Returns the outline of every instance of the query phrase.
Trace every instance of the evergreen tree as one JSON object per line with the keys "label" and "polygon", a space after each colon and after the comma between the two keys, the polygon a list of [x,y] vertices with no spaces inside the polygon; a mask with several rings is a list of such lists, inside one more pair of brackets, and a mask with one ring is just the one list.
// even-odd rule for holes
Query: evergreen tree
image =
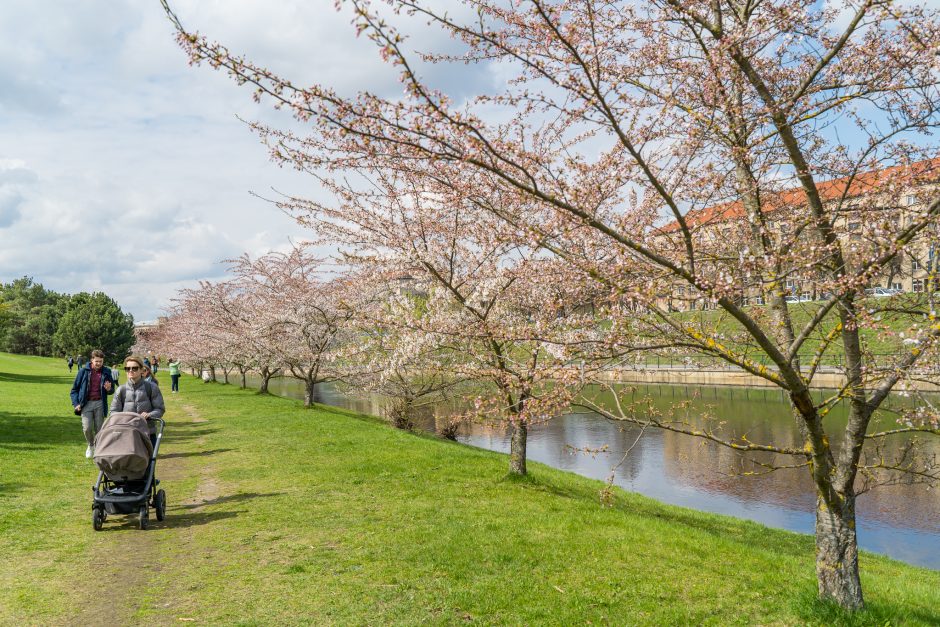
{"label": "evergreen tree", "polygon": [[80,293],[72,296],[55,332],[53,339],[53,349],[60,354],[89,354],[91,350],[99,348],[105,352],[106,360],[119,360],[126,356],[135,341],[133,316],[123,312],[116,302],[104,293],[97,292],[92,294]]}
{"label": "evergreen tree", "polygon": [[45,355],[52,355],[52,339],[68,297],[46,289],[40,284],[34,283],[32,277],[24,277],[0,286],[0,299],[3,303],[3,311],[0,315],[0,350],[22,354]]}

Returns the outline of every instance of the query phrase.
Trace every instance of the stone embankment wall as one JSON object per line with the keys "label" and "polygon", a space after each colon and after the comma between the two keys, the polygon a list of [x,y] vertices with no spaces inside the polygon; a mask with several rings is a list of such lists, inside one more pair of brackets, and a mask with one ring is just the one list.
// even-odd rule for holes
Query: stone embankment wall
{"label": "stone embankment wall", "polygon": [[[772,382],[742,371],[718,368],[710,369],[694,369],[676,366],[659,366],[633,369],[623,368],[605,371],[598,377],[613,383],[633,383],[656,384],[735,386],[752,387],[777,387]],[[840,371],[816,372],[811,387],[819,389],[839,389],[845,384],[845,377]],[[896,391],[913,390],[940,392],[940,378],[935,375],[924,376],[917,382],[903,382],[896,387]]]}

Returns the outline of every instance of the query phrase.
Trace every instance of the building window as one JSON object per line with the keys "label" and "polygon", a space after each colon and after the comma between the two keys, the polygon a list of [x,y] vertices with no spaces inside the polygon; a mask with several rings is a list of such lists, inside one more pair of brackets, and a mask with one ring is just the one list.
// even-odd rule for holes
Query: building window
{"label": "building window", "polygon": [[896,290],[901,291],[903,290],[902,283],[898,282],[894,282],[890,284],[890,288]]}
{"label": "building window", "polygon": [[920,279],[914,279],[912,283],[912,288],[914,293],[919,293],[924,291],[923,286],[923,281]]}
{"label": "building window", "polygon": [[906,200],[906,205],[908,206],[912,206],[916,204],[917,200],[915,195],[907,195]]}
{"label": "building window", "polygon": [[917,258],[912,256],[911,261],[911,268],[912,272],[918,271],[921,267]]}
{"label": "building window", "polygon": [[858,241],[860,238],[860,234],[858,233],[860,225],[860,223],[856,222],[851,222],[847,224],[847,229],[850,234],[850,241]]}

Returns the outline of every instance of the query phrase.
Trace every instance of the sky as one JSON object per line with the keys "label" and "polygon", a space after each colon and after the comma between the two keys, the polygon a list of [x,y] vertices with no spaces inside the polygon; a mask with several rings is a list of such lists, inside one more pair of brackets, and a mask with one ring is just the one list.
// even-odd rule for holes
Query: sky
{"label": "sky", "polygon": [[[253,102],[250,89],[207,67],[191,67],[174,40],[174,32],[158,0],[3,0],[0,10],[0,283],[26,276],[57,292],[105,291],[138,321],[152,321],[162,313],[179,289],[225,277],[225,261],[247,252],[254,257],[308,238],[312,234],[258,196],[273,198],[278,192],[325,199],[314,179],[270,163],[266,150],[242,120],[298,128],[287,112]],[[336,12],[333,0],[170,0],[183,23],[299,84],[324,83],[347,95],[363,88],[389,97],[401,93],[401,87],[367,38],[356,38],[349,13]],[[422,72],[430,82],[456,99],[505,80],[498,65],[469,69],[434,66]],[[440,49],[450,46],[444,35],[422,32],[414,47]]]}
{"label": "sky", "polygon": [[[313,197],[321,193],[312,179],[269,162],[266,149],[241,120],[260,120],[286,127],[295,124],[287,113],[273,110],[269,103],[254,104],[250,91],[207,67],[190,67],[157,0],[3,0],[0,13],[0,283],[27,276],[57,292],[105,291],[138,321],[155,320],[179,289],[225,276],[223,261],[246,252],[255,256],[310,237],[310,233],[256,194],[273,198],[274,190]],[[171,4],[185,25],[303,84],[322,82],[348,93],[361,87],[389,95],[401,89],[368,40],[356,38],[348,13],[336,13],[333,0],[172,0]]]}

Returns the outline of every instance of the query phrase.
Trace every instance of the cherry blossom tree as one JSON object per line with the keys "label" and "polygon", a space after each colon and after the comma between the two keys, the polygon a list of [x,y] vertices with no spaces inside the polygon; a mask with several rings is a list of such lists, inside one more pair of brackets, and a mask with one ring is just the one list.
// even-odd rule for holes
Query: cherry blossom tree
{"label": "cherry blossom tree", "polygon": [[[357,311],[354,320],[354,333],[360,338],[361,348],[356,354],[362,362],[351,368],[343,382],[351,391],[368,390],[381,396],[385,402],[384,414],[396,428],[409,430],[415,427],[414,418],[417,413],[448,402],[455,397],[463,382],[455,376],[450,357],[431,347],[425,347],[416,342],[406,323],[414,314],[415,310],[423,307],[426,295],[411,275],[402,275],[389,280],[369,274],[359,274],[356,283],[357,290],[378,295],[370,307]],[[384,323],[390,317],[395,324]]]}
{"label": "cherry blossom tree", "polygon": [[315,403],[315,385],[341,379],[344,371],[344,350],[353,345],[349,324],[361,295],[351,292],[342,277],[332,277],[323,263],[309,253],[306,245],[293,245],[288,253],[272,252],[255,259],[245,255],[230,262],[237,286],[251,295],[247,303],[259,323],[252,326],[252,335],[265,346],[266,352],[277,356],[277,360],[291,376],[303,382],[305,387],[304,405],[308,407]]}
{"label": "cherry blossom tree", "polygon": [[170,314],[162,319],[153,333],[151,350],[176,358],[200,370],[210,372],[209,380],[216,380],[215,368],[222,367],[225,382],[228,383],[228,372],[232,366],[229,358],[232,354],[234,341],[237,336],[220,315],[219,299],[225,298],[229,288],[224,284],[201,282],[199,288],[180,290],[168,312]]}
{"label": "cherry blossom tree", "polygon": [[[418,188],[392,173],[378,173],[366,186],[324,179],[320,182],[342,200],[337,206],[294,197],[281,202],[281,207],[318,231],[322,239],[344,247],[344,261],[377,287],[370,290],[376,297],[376,305],[360,310],[360,316],[387,341],[392,340],[391,350],[371,354],[383,362],[379,382],[398,391],[399,397],[413,403],[415,392],[429,393],[454,381],[469,380],[488,383],[487,389],[472,395],[473,410],[466,418],[506,424],[511,431],[510,473],[526,475],[526,446],[529,424],[556,416],[570,399],[570,368],[563,342],[554,337],[579,326],[581,321],[557,315],[564,297],[546,288],[566,285],[557,276],[564,268],[557,268],[528,248],[498,236],[502,226],[491,214],[460,195],[450,183]],[[402,370],[425,373],[417,382]]]}
{"label": "cherry blossom tree", "polygon": [[278,369],[264,343],[259,340],[258,328],[265,321],[258,321],[250,293],[244,291],[235,280],[214,283],[202,281],[198,288],[180,290],[169,312],[148,335],[150,350],[172,356],[209,373],[209,380],[216,380],[216,368],[222,369],[224,382],[229,383],[228,374],[233,368],[239,372],[241,388],[247,386],[247,372],[256,369],[261,373],[263,389]]}
{"label": "cherry blossom tree", "polygon": [[192,295],[196,302],[192,304],[200,313],[200,321],[205,336],[209,341],[211,355],[206,356],[223,369],[224,382],[229,384],[228,375],[229,371],[234,368],[240,373],[240,387],[245,388],[247,384],[246,377],[248,371],[258,366],[259,347],[253,335],[252,320],[252,310],[248,307],[249,295],[239,291],[237,284],[232,280],[216,283],[202,282],[199,291]]}
{"label": "cherry blossom tree", "polygon": [[[870,433],[873,418],[890,392],[921,377],[936,355],[940,333],[932,291],[889,306],[873,305],[863,290],[897,270],[899,260],[923,257],[940,213],[935,140],[929,135],[940,120],[938,86],[940,21],[935,10],[877,0],[820,3],[807,0],[652,0],[647,3],[465,0],[458,10],[419,0],[392,0],[376,8],[365,0],[350,0],[358,31],[371,38],[404,85],[404,96],[389,99],[367,92],[347,98],[322,85],[303,88],[185,29],[163,1],[190,59],[222,69],[311,126],[306,135],[253,124],[277,161],[333,181],[339,207],[382,206],[381,215],[420,208],[422,225],[450,220],[440,194],[493,219],[481,223],[504,247],[519,246],[527,263],[539,249],[607,290],[608,357],[664,348],[680,354],[712,356],[785,390],[795,410],[799,447],[760,443],[675,427],[741,451],[767,451],[793,458],[811,474],[816,493],[816,570],[820,596],[853,610],[864,605],[858,573],[855,508],[859,477],[878,469],[930,481],[937,476],[930,466],[863,460],[866,444],[903,432],[939,433],[935,413],[924,409],[894,429]],[[429,335],[466,339],[465,328],[489,307],[460,289],[464,284],[448,278],[438,288],[451,302],[434,300],[416,326]],[[460,103],[421,78],[429,63],[493,67],[504,80]],[[884,364],[875,360],[867,343],[888,317],[901,317],[918,343]],[[416,51],[394,25],[410,18],[454,37],[453,48]],[[838,349],[845,383],[832,398],[818,404],[809,392],[822,364]],[[822,301],[805,316],[797,318],[786,299],[795,284],[809,284]],[[836,447],[824,419],[836,399],[849,403],[849,420]],[[474,287],[479,293],[512,289],[513,269],[499,267]],[[673,298],[722,311],[719,319],[676,315],[667,303]],[[365,188],[340,184],[350,170],[379,181],[373,199]],[[322,223],[322,207],[309,207],[312,223]],[[628,412],[606,412],[612,419],[636,419]],[[414,197],[407,207],[399,200],[403,189]]]}

